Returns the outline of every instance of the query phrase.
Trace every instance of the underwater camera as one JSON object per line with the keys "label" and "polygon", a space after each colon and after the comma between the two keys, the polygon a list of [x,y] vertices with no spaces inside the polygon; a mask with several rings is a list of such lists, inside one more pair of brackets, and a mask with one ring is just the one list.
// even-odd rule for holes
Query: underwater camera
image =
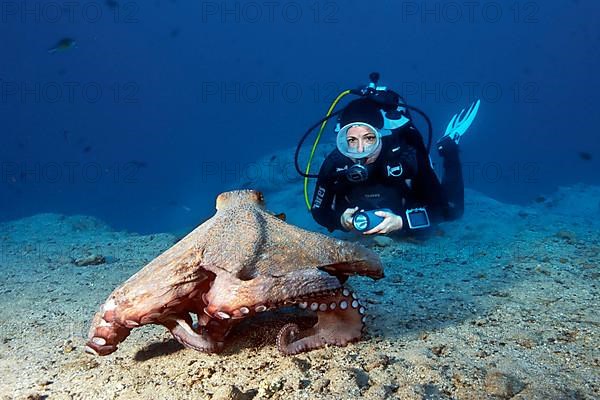
{"label": "underwater camera", "polygon": [[[382,209],[378,209],[365,211],[363,210],[356,212],[353,217],[352,222],[355,229],[359,232],[365,232],[372,229],[381,223],[385,219],[375,214],[376,211],[381,211],[392,212],[392,210],[385,208]],[[409,209],[405,211],[405,220],[408,224],[408,228],[412,230],[426,228],[431,226],[428,214],[425,208],[415,208],[413,209]]]}

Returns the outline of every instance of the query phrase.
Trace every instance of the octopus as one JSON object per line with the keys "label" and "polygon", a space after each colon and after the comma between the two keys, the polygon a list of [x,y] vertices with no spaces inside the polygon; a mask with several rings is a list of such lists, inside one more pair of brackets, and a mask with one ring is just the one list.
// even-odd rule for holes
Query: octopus
{"label": "octopus", "polygon": [[159,324],[167,328],[175,339],[185,347],[207,353],[217,353],[223,350],[228,333],[241,321],[261,313],[286,307],[298,307],[317,317],[315,325],[302,331],[296,323],[287,323],[279,330],[276,340],[277,349],[284,355],[292,355],[330,345],[341,346],[360,340],[365,324],[365,308],[351,288],[344,286],[349,276],[356,275],[367,276],[375,280],[384,277],[381,261],[375,253],[359,244],[336,239],[291,225],[265,210],[263,194],[254,190],[241,190],[222,193],[216,198],[216,214],[149,263],[112,292],[92,320],[85,352],[101,356],[115,352],[118,345],[126,339],[132,329],[149,324]]}

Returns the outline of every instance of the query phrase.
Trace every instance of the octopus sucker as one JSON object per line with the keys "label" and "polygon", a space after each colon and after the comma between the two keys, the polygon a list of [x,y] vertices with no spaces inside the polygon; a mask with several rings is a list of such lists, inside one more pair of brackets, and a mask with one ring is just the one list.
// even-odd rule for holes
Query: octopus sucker
{"label": "octopus sucker", "polygon": [[230,315],[222,311],[217,311],[215,314],[216,317],[220,319],[230,319],[231,317]]}
{"label": "octopus sucker", "polygon": [[93,337],[92,340],[92,342],[100,346],[102,346],[106,345],[106,340],[104,338],[98,337]]}
{"label": "octopus sucker", "polygon": [[[224,348],[229,330],[242,319],[252,317],[256,314],[293,305],[317,315],[317,324],[303,332],[294,324],[285,325],[277,336],[277,347],[282,354],[295,354],[329,345],[343,346],[360,339],[364,328],[365,311],[354,292],[342,285],[351,275],[361,275],[376,279],[384,277],[381,261],[375,253],[358,244],[338,240],[288,224],[265,210],[263,195],[253,189],[221,193],[216,200],[216,214],[153,260],[112,292],[92,321],[85,349],[86,353],[103,356],[116,351],[119,344],[127,338],[131,330],[145,324],[160,324],[168,329],[176,340],[188,348],[207,353],[218,353]],[[190,313],[198,316],[198,325],[194,326]]]}
{"label": "octopus sucker", "polygon": [[248,315],[250,312],[250,310],[246,307],[240,307],[239,312],[244,315]]}

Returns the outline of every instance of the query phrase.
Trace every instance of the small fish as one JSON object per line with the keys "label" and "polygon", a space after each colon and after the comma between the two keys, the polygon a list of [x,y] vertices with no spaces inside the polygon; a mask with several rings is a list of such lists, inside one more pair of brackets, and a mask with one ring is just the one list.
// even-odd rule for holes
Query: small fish
{"label": "small fish", "polygon": [[579,152],[578,154],[581,159],[586,161],[590,161],[592,158],[592,154],[588,152]]}
{"label": "small fish", "polygon": [[537,203],[542,203],[546,201],[547,199],[543,196],[539,195],[541,196],[538,196],[533,200]]}
{"label": "small fish", "polygon": [[60,40],[59,40],[56,45],[48,50],[49,55],[50,54],[54,54],[58,51],[63,51],[76,47],[77,43],[74,39],[70,38],[64,38]]}

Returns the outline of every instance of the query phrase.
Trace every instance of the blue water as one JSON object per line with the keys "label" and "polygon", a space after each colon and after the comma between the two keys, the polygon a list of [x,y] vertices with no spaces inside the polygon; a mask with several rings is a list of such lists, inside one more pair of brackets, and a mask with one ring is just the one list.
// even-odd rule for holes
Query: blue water
{"label": "blue water", "polygon": [[[526,202],[559,186],[580,183],[599,184],[600,142],[598,138],[600,71],[600,6],[596,1],[439,2],[381,1],[373,4],[363,1],[290,2],[174,1],[142,2],[2,2],[0,12],[2,55],[0,62],[0,220],[8,220],[43,212],[96,215],[116,228],[142,232],[175,231],[193,226],[212,214],[215,194],[255,176],[248,164],[276,150],[293,147],[306,128],[323,115],[339,91],[367,83],[368,73],[379,70],[384,84],[402,93],[408,102],[426,111],[434,124],[434,137],[440,137],[450,117],[478,97],[483,101],[477,119],[461,144],[466,185],[506,202]],[[76,40],[76,46],[49,54],[48,50],[64,37]]]}

